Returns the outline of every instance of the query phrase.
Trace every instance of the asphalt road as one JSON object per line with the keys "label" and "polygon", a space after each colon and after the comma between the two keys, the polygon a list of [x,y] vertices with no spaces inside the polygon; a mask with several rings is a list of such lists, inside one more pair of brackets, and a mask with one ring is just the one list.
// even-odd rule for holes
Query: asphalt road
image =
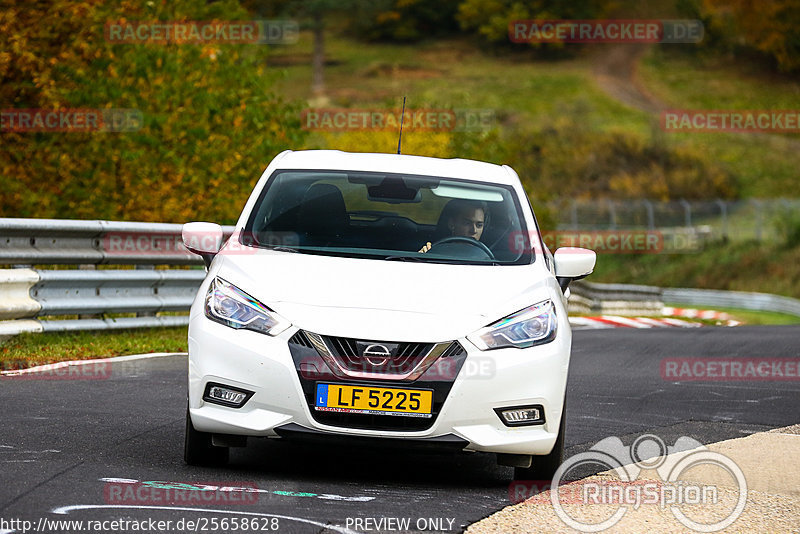
{"label": "asphalt road", "polygon": [[[246,449],[232,449],[231,464],[223,469],[186,467],[182,460],[186,387],[186,357],[167,357],[115,364],[108,378],[95,380],[75,376],[55,380],[0,378],[0,404],[3,408],[0,441],[0,534],[39,527],[39,532],[134,532],[133,524],[86,524],[60,528],[40,521],[169,520],[173,524],[150,532],[236,532],[237,527],[211,523],[226,518],[258,520],[258,531],[297,532],[338,532],[457,531],[509,504],[510,468],[497,467],[490,455],[449,455],[294,446],[276,441],[252,440]],[[662,378],[662,360],[670,358],[800,358],[800,326],[725,328],[575,331],[568,396],[567,455],[578,452],[607,436],[619,436],[628,445],[639,435],[652,432],[669,444],[682,435],[708,443],[800,422],[800,380],[764,381],[675,381]],[[258,487],[257,500],[247,503],[225,501],[224,491],[213,492],[214,502],[191,502],[192,511],[164,503],[136,501],[135,507],[114,507],[125,488],[153,487],[155,481]],[[408,525],[387,521],[388,517],[409,521]],[[198,523],[186,529],[187,519]]]}

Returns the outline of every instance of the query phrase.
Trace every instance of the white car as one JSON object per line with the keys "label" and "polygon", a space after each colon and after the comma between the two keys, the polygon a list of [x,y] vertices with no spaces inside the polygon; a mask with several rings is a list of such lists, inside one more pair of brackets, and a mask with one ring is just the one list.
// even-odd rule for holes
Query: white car
{"label": "white car", "polygon": [[369,441],[378,445],[427,446],[496,454],[499,465],[515,466],[518,478],[543,479],[550,477],[561,462],[564,444],[564,402],[571,347],[565,295],[569,282],[593,272],[595,252],[578,248],[560,249],[553,254],[544,246],[537,223],[518,176],[510,167],[469,160],[331,151],[285,151],[270,163],[250,196],[230,238],[223,244],[222,227],[209,223],[187,223],[182,230],[185,246],[205,259],[208,273],[191,308],[189,330],[189,392],[184,460],[190,464],[226,463],[229,447],[246,445],[247,437]]}

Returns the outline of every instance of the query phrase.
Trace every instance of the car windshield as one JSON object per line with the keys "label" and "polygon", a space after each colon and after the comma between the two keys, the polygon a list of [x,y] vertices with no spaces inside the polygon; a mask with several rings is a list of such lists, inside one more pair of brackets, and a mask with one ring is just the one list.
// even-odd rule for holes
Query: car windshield
{"label": "car windshield", "polygon": [[532,262],[531,251],[514,247],[515,236],[527,235],[517,196],[512,187],[458,179],[428,176],[353,171],[281,170],[272,175],[254,207],[242,235],[242,242],[248,245],[294,252],[405,261],[483,264],[522,264]]}

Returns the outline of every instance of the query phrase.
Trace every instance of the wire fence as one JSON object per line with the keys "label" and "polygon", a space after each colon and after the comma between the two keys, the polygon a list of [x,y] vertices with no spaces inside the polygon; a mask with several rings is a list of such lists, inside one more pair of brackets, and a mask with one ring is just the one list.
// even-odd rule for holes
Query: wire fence
{"label": "wire fence", "polygon": [[556,218],[558,230],[647,230],[671,233],[681,229],[690,229],[704,239],[754,240],[759,241],[779,241],[785,238],[785,222],[800,219],[800,199],[781,198],[777,199],[754,199],[731,201],[727,200],[658,202],[646,200],[570,200],[550,202],[547,207]]}

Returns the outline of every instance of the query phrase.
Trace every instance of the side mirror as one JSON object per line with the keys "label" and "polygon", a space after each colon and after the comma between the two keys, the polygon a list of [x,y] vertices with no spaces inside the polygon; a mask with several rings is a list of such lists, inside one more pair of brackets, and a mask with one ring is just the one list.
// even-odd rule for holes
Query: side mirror
{"label": "side mirror", "polygon": [[596,253],[588,249],[572,247],[563,247],[556,250],[554,254],[554,260],[556,276],[561,287],[562,291],[566,291],[568,286],[571,281],[583,278],[587,276],[593,272],[596,262]]}
{"label": "side mirror", "polygon": [[191,252],[200,255],[208,268],[214,256],[218,253],[221,248],[223,240],[223,231],[221,226],[215,223],[201,222],[191,222],[183,225],[182,230],[182,238],[184,246]]}

